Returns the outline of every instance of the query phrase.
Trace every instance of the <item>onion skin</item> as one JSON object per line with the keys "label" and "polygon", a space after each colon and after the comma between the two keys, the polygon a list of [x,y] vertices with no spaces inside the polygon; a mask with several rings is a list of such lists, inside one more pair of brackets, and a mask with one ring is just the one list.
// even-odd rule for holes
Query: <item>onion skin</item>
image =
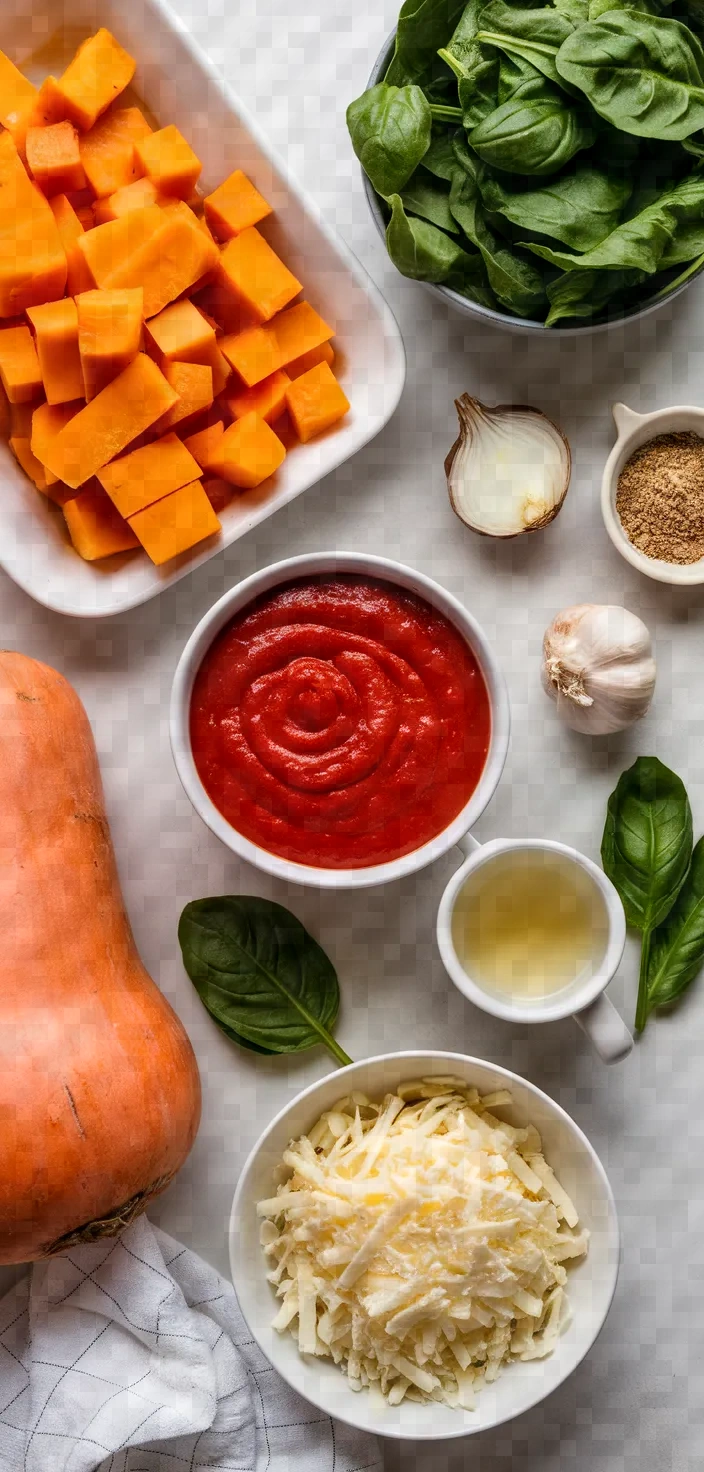
{"label": "onion skin", "polygon": [[[571,479],[572,458],[570,444],[560,427],[540,410],[526,404],[500,404],[488,406],[465,392],[454,401],[460,424],[460,433],[446,456],[444,463],[449,498],[452,509],[462,523],[475,533],[493,540],[513,540],[522,534],[542,530],[555,519],[563,505]],[[566,460],[565,486],[561,497],[544,516],[515,532],[501,533],[490,532],[468,520],[458,506],[451,484],[451,472],[457,452],[469,441],[471,445],[475,430],[472,416],[477,414],[487,416],[507,414],[513,413],[532,414],[546,420],[565,445]]]}

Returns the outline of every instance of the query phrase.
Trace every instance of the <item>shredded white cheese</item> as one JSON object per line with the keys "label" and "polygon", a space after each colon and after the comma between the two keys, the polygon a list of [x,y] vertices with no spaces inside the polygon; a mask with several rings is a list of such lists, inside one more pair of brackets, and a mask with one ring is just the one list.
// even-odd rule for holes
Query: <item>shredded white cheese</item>
{"label": "shredded white cheese", "polygon": [[331,1357],[346,1373],[353,1390],[375,1386],[394,1406],[406,1398],[472,1409],[481,1382],[494,1380],[507,1361],[536,1359],[551,1353],[567,1318],[565,1262],[587,1253],[588,1232],[578,1230],[577,1211],[542,1155],[541,1138],[533,1126],[518,1130],[489,1111],[512,1103],[507,1090],[482,1097],[451,1076],[410,1082],[377,1104],[358,1092],[342,1099],[283,1154],[292,1175],[273,1198],[259,1202],[262,1248],[272,1263],[268,1276],[282,1303],[273,1325],[296,1336],[301,1353]]}

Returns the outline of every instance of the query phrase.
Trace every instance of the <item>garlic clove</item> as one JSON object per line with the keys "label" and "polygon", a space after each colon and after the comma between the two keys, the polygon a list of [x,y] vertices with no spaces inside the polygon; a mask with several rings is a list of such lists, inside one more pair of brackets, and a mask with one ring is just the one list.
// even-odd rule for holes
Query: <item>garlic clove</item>
{"label": "garlic clove", "polygon": [[449,498],[454,511],[465,524],[480,534],[502,538],[512,537],[547,526],[559,512],[568,489],[571,472],[571,453],[569,443],[560,429],[538,409],[521,405],[500,405],[490,408],[468,394],[463,394],[455,403],[461,430],[445,461]]}
{"label": "garlic clove", "polygon": [[656,678],[656,668],[648,629],[637,616],[618,606],[582,604],[566,609],[555,618],[545,634],[543,650],[542,682],[547,693],[556,701],[558,713],[573,730],[592,735],[606,735],[625,729],[645,714],[651,702]]}

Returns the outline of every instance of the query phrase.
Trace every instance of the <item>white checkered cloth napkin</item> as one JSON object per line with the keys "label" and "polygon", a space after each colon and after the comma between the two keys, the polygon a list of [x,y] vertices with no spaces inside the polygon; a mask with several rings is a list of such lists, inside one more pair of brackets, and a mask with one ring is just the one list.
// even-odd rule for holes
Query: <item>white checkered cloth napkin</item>
{"label": "white checkered cloth napkin", "polygon": [[377,1441],[332,1421],[290,1390],[263,1357],[248,1332],[231,1285],[195,1255],[141,1217],[116,1240],[83,1247],[37,1265],[0,1303],[0,1472],[194,1472],[207,1468],[209,1472],[382,1472]]}

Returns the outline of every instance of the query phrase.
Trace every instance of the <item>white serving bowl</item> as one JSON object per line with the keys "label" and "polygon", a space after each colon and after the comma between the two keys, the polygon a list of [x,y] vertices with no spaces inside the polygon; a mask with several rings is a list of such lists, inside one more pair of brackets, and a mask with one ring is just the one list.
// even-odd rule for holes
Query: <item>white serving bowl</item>
{"label": "white serving bowl", "polygon": [[[455,1053],[413,1051],[382,1055],[336,1071],[305,1090],[279,1113],[254,1147],[242,1171],[233,1202],[229,1235],[231,1274],[244,1316],[262,1352],[287,1382],[315,1406],[354,1427],[397,1439],[437,1440],[454,1438],[488,1430],[531,1409],[569,1377],[593,1345],[606,1319],[615,1290],[619,1261],[619,1231],[614,1199],[605,1171],[587,1138],[561,1107],[535,1086],[506,1069]],[[288,1173],[280,1162],[289,1142],[308,1130],[324,1111],[353,1088],[377,1100],[409,1079],[452,1073],[485,1093],[502,1087],[512,1090],[514,1105],[500,1114],[519,1126],[532,1122],[542,1135],[546,1158],[575,1203],[581,1222],[592,1234],[587,1257],[567,1272],[572,1319],[552,1355],[541,1361],[513,1363],[479,1393],[475,1412],[455,1410],[438,1403],[423,1405],[408,1401],[395,1408],[380,1404],[365,1392],[355,1393],[332,1361],[302,1356],[291,1333],[278,1334],[271,1326],[278,1304],[266,1277],[267,1265],[259,1239],[258,1201],[272,1196]]]}
{"label": "white serving bowl", "polygon": [[[453,847],[478,819],[495,792],[506,758],[510,728],[509,704],[504,680],[486,637],[470,613],[454,597],[429,578],[393,560],[359,553],[330,552],[303,555],[275,563],[242,581],[217,601],[196,627],[179,660],[172,689],[170,724],[172,749],[177,770],[186,793],[204,822],[233,852],[261,870],[285,881],[329,889],[370,887],[395,880],[423,868]],[[189,725],[191,696],[196,673],[215,638],[240,610],[262,594],[290,580],[328,573],[351,573],[383,580],[412,592],[443,613],[465,638],[481,669],[489,694],[491,709],[491,737],[486,762],[477,787],[457,817],[434,838],[397,860],[361,868],[331,869],[292,862],[262,848],[240,834],[218,810],[203,787],[192,754]]]}
{"label": "white serving bowl", "polygon": [[[335,428],[292,450],[275,476],[256,489],[236,494],[221,514],[222,531],[158,568],[140,550],[87,563],[74,552],[60,510],[34,489],[0,438],[0,566],[35,600],[58,613],[93,619],[113,616],[146,602],[219,553],[354,455],[383,428],[398,404],[405,378],[405,355],[400,333],[388,306],[362,267],[274,153],[259,126],[191,34],[185,19],[162,0],[14,0],[0,5],[0,47],[38,83],[49,70],[59,77],[81,39],[105,25],[138,60],[134,86],[124,101],[144,104],[158,127],[174,123],[189,140],[204,165],[198,188],[206,195],[235,168],[243,169],[276,211],[258,227],[304,285],[304,295],[335,329],[335,369],[351,405],[350,413]],[[237,77],[237,49],[223,58],[233,79]]]}
{"label": "white serving bowl", "polygon": [[676,586],[695,586],[704,583],[704,557],[696,562],[682,565],[651,558],[634,546],[626,535],[616,509],[616,498],[619,476],[630,456],[645,443],[661,434],[692,431],[704,438],[704,409],[694,406],[675,406],[644,414],[636,413],[621,402],[611,406],[618,437],[604,468],[601,493],[601,509],[607,532],[615,547],[632,566],[651,579]]}

